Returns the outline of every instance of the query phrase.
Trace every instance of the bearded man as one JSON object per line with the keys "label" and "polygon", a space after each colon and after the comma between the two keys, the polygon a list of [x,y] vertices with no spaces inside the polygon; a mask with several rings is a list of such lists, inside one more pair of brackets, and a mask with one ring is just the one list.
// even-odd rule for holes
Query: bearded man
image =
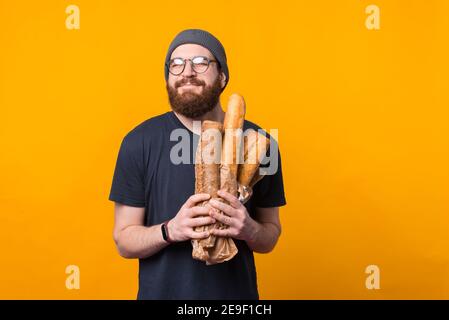
{"label": "bearded man", "polygon": [[[259,299],[255,264],[253,253],[270,253],[277,243],[281,230],[278,207],[286,205],[279,150],[277,171],[273,174],[264,176],[254,187],[253,194],[249,201],[243,204],[233,195],[220,191],[218,195],[230,204],[211,200],[210,205],[228,215],[227,219],[216,211],[198,204],[210,198],[210,194],[194,194],[195,184],[194,141],[198,141],[198,132],[194,132],[194,121],[210,120],[223,122],[225,114],[220,103],[220,96],[229,81],[229,72],[225,51],[219,40],[207,31],[198,29],[188,29],[179,33],[170,44],[165,61],[165,80],[171,111],[146,120],[134,128],[123,138],[118,156],[109,197],[114,203],[115,219],[113,235],[119,254],[125,258],[139,259],[139,282],[138,299]],[[208,265],[192,258],[191,239],[202,239],[209,236],[208,231],[195,231],[196,227],[212,224],[216,222],[225,223],[229,227],[223,230],[213,229],[210,233],[217,236],[232,237],[238,249],[237,255],[231,260],[214,265]],[[175,163],[170,157],[170,151],[177,142],[171,140],[171,133],[180,129],[186,130],[191,146],[188,162]],[[245,119],[243,130],[251,128],[257,131],[260,127]]]}

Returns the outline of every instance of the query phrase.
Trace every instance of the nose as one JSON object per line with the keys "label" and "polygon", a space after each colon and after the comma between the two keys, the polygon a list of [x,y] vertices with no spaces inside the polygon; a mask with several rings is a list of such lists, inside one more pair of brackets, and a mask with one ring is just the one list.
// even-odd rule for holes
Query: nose
{"label": "nose", "polygon": [[192,77],[196,75],[196,72],[193,70],[192,65],[190,62],[191,61],[186,61],[185,69],[184,70],[182,74],[185,77]]}

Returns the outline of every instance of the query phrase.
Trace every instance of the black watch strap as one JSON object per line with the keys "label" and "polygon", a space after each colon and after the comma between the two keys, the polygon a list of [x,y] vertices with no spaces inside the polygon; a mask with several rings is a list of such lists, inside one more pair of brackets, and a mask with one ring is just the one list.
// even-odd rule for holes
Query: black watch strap
{"label": "black watch strap", "polygon": [[163,223],[162,222],[161,228],[162,236],[165,241],[171,243],[172,241],[170,239],[168,232],[167,223],[169,221],[167,221]]}

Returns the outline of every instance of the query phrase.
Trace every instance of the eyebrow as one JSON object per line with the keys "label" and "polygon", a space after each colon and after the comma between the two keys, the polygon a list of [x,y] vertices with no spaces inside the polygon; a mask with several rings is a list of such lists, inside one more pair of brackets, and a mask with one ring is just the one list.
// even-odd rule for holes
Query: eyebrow
{"label": "eyebrow", "polygon": [[[215,58],[204,55],[193,55],[195,56],[191,56],[190,59],[194,58],[195,57],[205,57],[210,60],[215,60],[213,59]],[[178,58],[185,59],[187,59],[179,56],[176,56],[170,59],[171,60]]]}

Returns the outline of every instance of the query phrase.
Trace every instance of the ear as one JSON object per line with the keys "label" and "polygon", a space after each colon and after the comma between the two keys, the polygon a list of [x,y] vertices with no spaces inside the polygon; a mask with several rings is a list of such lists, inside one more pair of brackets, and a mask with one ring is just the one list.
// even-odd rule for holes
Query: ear
{"label": "ear", "polygon": [[221,83],[221,87],[224,88],[226,84],[226,76],[224,72],[222,72],[220,73]]}

